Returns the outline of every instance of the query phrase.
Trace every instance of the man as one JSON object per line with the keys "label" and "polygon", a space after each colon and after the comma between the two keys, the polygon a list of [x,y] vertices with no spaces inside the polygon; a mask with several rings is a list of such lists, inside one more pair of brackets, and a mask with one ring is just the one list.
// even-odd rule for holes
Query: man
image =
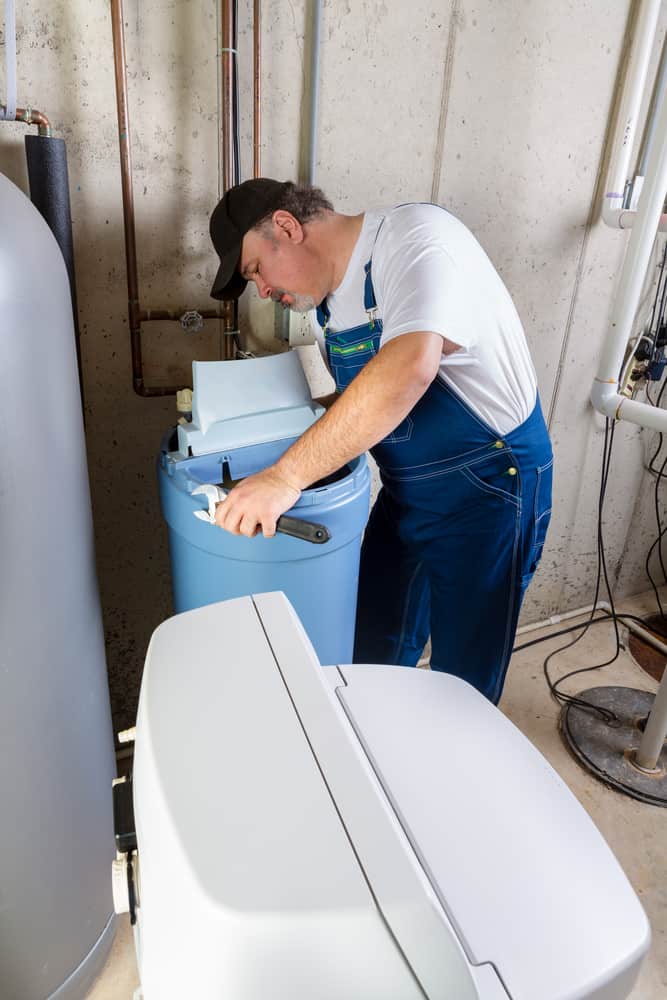
{"label": "man", "polygon": [[221,262],[211,295],[220,299],[237,297],[252,280],[260,295],[299,311],[312,310],[317,341],[337,385],[326,413],[269,468],[244,480],[217,509],[216,523],[235,534],[273,536],[277,518],[295,503],[303,489],[369,449],[378,463],[383,485],[370,517],[362,548],[354,662],[415,665],[430,632],[432,641],[431,667],[464,677],[495,704],[499,700],[512,647],[522,597],[539,560],[550,516],[552,453],[537,394],[535,374],[520,321],[507,290],[479,244],[462,223],[438,206],[417,203],[350,217],[336,212],[319,189],[255,178],[229,190],[213,212],[210,233]]}

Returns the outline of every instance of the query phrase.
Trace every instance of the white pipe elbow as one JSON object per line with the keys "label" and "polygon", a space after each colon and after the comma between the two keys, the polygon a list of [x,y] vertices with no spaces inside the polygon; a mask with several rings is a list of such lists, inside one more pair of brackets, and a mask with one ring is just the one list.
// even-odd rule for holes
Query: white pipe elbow
{"label": "white pipe elbow", "polygon": [[605,381],[595,378],[592,385],[590,396],[591,403],[596,410],[605,416],[613,419],[617,419],[621,404],[625,398],[618,393],[618,386],[616,382]]}
{"label": "white pipe elbow", "polygon": [[[611,200],[605,200],[602,210],[601,217],[603,222],[611,228],[617,229],[628,230],[632,228],[638,214],[636,210],[619,208],[613,208]],[[659,231],[663,232],[667,230],[667,213],[660,216]]]}
{"label": "white pipe elbow", "polygon": [[616,420],[622,420],[663,433],[667,433],[667,410],[628,398],[618,392],[618,386],[613,382],[601,380],[596,378],[593,383],[590,396],[593,407],[604,416]]}
{"label": "white pipe elbow", "polygon": [[637,213],[629,209],[617,208],[612,208],[612,202],[605,200],[603,207],[601,216],[604,223],[608,226],[615,229],[631,229]]}

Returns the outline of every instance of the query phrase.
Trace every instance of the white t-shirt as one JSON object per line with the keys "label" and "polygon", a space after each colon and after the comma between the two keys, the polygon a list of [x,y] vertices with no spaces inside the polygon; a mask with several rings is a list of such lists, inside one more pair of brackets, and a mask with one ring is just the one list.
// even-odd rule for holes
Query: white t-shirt
{"label": "white t-shirt", "polygon": [[[520,425],[532,412],[536,399],[536,376],[519,316],[506,288],[480,244],[462,222],[443,209],[431,204],[411,204],[365,214],[360,235],[340,285],[327,299],[330,314],[329,331],[336,332],[369,322],[364,306],[364,265],[372,258],[372,281],[383,330],[380,345],[408,332],[434,332],[462,347],[441,360],[440,375],[483,420],[502,436]],[[322,331],[313,312],[310,319],[326,364],[326,358]]]}

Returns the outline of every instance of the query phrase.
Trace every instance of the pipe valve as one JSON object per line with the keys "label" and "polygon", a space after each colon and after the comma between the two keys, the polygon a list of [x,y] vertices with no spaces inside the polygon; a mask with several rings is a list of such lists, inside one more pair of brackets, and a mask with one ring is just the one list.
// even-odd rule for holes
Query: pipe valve
{"label": "pipe valve", "polygon": [[198,333],[203,327],[204,321],[202,315],[197,310],[187,310],[180,318],[180,323],[183,330],[187,333]]}

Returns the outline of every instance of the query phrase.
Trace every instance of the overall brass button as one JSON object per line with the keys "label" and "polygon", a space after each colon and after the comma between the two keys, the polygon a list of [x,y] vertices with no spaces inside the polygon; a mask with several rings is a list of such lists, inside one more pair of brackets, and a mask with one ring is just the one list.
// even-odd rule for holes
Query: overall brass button
{"label": "overall brass button", "polygon": [[517,469],[514,467],[510,467],[508,470],[508,474],[514,477],[517,473]]}
{"label": "overall brass button", "polygon": [[498,449],[503,448],[504,446],[504,442],[498,439],[495,443],[494,447]]}

